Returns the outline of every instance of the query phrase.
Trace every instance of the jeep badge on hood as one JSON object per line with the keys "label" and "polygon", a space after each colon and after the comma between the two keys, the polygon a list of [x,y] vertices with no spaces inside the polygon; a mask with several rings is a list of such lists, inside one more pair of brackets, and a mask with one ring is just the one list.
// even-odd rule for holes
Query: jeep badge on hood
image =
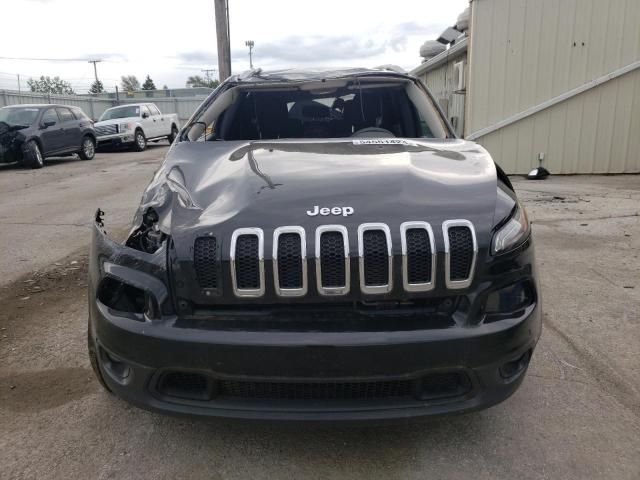
{"label": "jeep badge on hood", "polygon": [[335,207],[331,208],[327,207],[320,207],[316,205],[313,209],[306,212],[308,216],[317,216],[318,214],[322,216],[333,215],[346,217],[351,215],[355,212],[353,207]]}

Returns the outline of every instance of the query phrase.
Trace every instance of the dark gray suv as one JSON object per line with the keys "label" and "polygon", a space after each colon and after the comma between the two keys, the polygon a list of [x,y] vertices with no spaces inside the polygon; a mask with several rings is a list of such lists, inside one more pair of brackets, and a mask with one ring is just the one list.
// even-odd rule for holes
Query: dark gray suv
{"label": "dark gray suv", "polygon": [[95,154],[96,137],[92,122],[80,108],[71,106],[55,105],[18,105],[0,108],[0,163],[8,163],[17,162],[24,166],[34,168],[41,168],[44,164],[44,158],[52,156],[63,156],[76,153],[84,160],[92,160]]}

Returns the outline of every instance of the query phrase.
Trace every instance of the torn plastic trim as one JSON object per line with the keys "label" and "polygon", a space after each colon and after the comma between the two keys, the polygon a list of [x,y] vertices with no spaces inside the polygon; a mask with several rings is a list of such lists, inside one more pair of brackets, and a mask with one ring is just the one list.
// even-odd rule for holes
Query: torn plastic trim
{"label": "torn plastic trim", "polygon": [[110,278],[145,292],[145,303],[144,314],[145,320],[159,320],[165,315],[170,315],[173,311],[169,287],[169,280],[167,268],[167,254],[166,241],[155,253],[148,253],[120,244],[109,238],[104,228],[103,211],[97,210],[95,217],[91,246],[90,285],[90,294],[101,307],[107,305],[101,305],[98,295],[102,283],[105,279]]}
{"label": "torn plastic trim", "polygon": [[111,278],[145,292],[144,305],[144,316],[150,320],[156,320],[162,317],[160,307],[169,297],[168,292],[164,284],[158,279],[145,273],[135,270],[131,268],[105,261],[103,264],[104,278]]}

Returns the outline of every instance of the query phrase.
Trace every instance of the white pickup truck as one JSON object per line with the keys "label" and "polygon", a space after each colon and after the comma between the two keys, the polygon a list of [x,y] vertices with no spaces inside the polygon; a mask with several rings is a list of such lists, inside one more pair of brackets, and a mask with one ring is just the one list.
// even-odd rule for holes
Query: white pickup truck
{"label": "white pickup truck", "polygon": [[152,103],[140,103],[123,105],[111,108],[105,111],[100,118],[94,125],[99,146],[115,145],[130,145],[135,151],[143,151],[146,147],[148,141],[155,141],[166,138],[172,143],[179,131],[179,122],[176,114],[162,114],[156,105]]}

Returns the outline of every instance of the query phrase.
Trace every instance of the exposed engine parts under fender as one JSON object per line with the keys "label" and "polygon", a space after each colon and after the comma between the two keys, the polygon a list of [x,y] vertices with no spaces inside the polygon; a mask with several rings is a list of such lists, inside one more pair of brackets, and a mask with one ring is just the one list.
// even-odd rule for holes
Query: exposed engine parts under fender
{"label": "exposed engine parts under fender", "polygon": [[159,219],[158,213],[152,208],[148,208],[142,218],[142,224],[136,229],[132,233],[126,241],[126,246],[148,253],[155,253],[166,239],[167,235],[161,231],[158,223]]}

